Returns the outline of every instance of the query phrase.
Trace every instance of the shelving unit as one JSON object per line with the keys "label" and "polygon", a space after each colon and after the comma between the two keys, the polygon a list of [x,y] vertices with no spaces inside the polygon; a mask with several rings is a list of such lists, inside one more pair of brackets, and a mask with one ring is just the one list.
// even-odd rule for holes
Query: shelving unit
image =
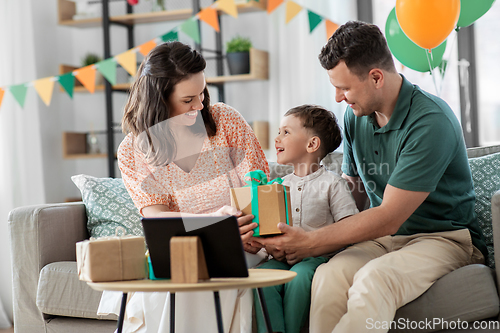
{"label": "shelving unit", "polygon": [[92,154],[88,153],[87,148],[87,137],[88,133],[74,132],[63,132],[62,142],[63,144],[63,158],[67,159],[96,158],[103,158],[107,157],[107,153]]}
{"label": "shelving unit", "polygon": [[[111,22],[129,25],[149,23],[154,23],[167,21],[184,20],[190,18],[193,14],[193,8],[187,8],[178,10],[144,13],[134,13],[117,16],[113,16],[109,18]],[[74,2],[66,0],[58,0],[59,4],[58,20],[58,24],[82,28],[97,27],[102,25],[102,18],[93,18],[77,20],[73,20],[73,17],[76,13],[76,5]],[[245,13],[259,11],[265,11],[267,6],[267,1],[263,0],[258,1],[260,2],[254,1],[237,3],[238,13]]]}
{"label": "shelving unit", "polygon": [[[192,8],[144,13],[133,13],[131,6],[127,4],[127,15],[109,16],[109,0],[102,0],[102,17],[85,19],[73,20],[73,17],[76,13],[76,4],[68,0],[58,0],[58,24],[71,27],[80,28],[97,27],[102,26],[104,39],[104,59],[111,58],[110,49],[110,24],[126,27],[128,34],[128,49],[135,47],[133,32],[134,25],[167,21],[184,20],[189,18],[200,10],[199,0],[192,0]],[[84,151],[73,149],[75,139],[81,147],[82,136],[84,136],[86,146],[86,133],[63,133],[64,158],[93,158],[107,156],[109,176],[114,177],[115,162],[113,130],[113,110],[111,94],[116,91],[127,92],[130,87],[130,83],[122,83],[112,86],[104,79],[104,84],[96,86],[95,91],[104,91],[106,99],[106,111],[107,145],[108,154],[88,154]],[[251,48],[250,55],[250,73],[242,75],[223,75],[222,39],[219,32],[215,39],[216,48],[215,53],[218,58],[216,62],[218,77],[207,77],[206,82],[215,86],[219,89],[219,101],[224,101],[224,83],[237,81],[268,80],[268,52]],[[242,0],[236,3],[239,14],[259,11],[265,11],[267,7],[267,0]],[[76,80],[74,92],[79,93],[88,91]],[[61,74],[78,68],[66,65],[60,65]],[[196,44],[196,49],[201,52],[201,45]],[[219,10],[219,15],[224,13]]]}

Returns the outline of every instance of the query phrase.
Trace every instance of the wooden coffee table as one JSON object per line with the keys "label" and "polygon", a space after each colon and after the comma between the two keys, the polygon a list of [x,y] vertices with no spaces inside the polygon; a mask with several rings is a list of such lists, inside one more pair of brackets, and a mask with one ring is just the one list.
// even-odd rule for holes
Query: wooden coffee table
{"label": "wooden coffee table", "polygon": [[150,279],[112,282],[88,282],[88,285],[95,290],[104,291],[120,291],[123,293],[118,323],[118,333],[122,332],[127,296],[128,292],[171,292],[170,331],[174,333],[175,327],[175,292],[181,292],[208,291],[213,291],[216,310],[217,323],[219,332],[223,333],[222,316],[220,304],[219,291],[227,289],[248,289],[253,288],[257,289],[268,332],[272,332],[270,320],[263,294],[261,288],[286,283],[292,280],[297,274],[291,271],[270,269],[249,269],[249,277],[245,278],[214,278],[196,283],[172,283],[171,280],[148,280]]}

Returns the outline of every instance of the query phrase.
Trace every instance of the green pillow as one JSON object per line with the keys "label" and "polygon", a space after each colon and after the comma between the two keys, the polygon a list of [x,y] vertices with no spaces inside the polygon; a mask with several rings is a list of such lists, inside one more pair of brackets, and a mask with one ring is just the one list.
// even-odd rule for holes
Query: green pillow
{"label": "green pillow", "polygon": [[477,215],[479,226],[482,230],[484,235],[488,252],[488,256],[486,260],[487,265],[494,269],[495,266],[493,240],[491,204],[491,199],[494,193],[500,189],[500,153],[497,153],[475,158],[470,158],[469,163],[472,173],[474,188],[476,194],[475,211]]}
{"label": "green pillow", "polygon": [[132,235],[143,236],[143,230],[139,213],[125,187],[122,178],[97,178],[82,174],[71,177],[72,180],[81,192],[83,201],[85,205],[88,218],[87,228],[91,237],[97,238],[105,236],[114,236],[117,227],[123,227],[128,235]]}

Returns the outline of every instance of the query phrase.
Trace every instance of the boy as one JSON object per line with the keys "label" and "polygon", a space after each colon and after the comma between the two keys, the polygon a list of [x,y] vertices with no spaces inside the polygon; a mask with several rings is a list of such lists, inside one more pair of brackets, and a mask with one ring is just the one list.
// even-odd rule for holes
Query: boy
{"label": "boy", "polygon": [[[302,228],[306,231],[311,231],[331,224],[358,212],[356,205],[345,180],[338,175],[325,169],[319,162],[328,154],[338,148],[342,140],[341,133],[333,113],[321,107],[312,105],[302,105],[289,110],[281,122],[278,135],[275,139],[275,146],[277,154],[277,163],[282,164],[293,165],[294,172],[284,177],[283,185],[290,187],[293,226]],[[294,270],[298,275],[290,282],[283,285],[263,288],[264,295],[269,310],[273,332],[298,333],[307,320],[309,313],[312,278],[317,267],[328,260],[332,256],[309,257],[294,265],[288,265],[284,252],[272,246],[266,246],[266,250],[274,258],[262,264],[259,268]],[[266,331],[261,311],[256,310],[259,333]]]}

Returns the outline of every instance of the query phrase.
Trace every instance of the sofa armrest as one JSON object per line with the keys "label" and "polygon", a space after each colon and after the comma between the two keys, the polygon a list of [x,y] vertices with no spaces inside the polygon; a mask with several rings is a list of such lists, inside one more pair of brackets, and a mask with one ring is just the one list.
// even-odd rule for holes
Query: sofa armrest
{"label": "sofa armrest", "polygon": [[491,202],[492,218],[493,235],[494,251],[496,274],[497,289],[500,297],[500,190],[493,194]]}
{"label": "sofa armrest", "polygon": [[39,332],[39,327],[43,327],[43,317],[36,305],[36,298],[40,271],[46,264],[61,261],[76,261],[76,242],[88,238],[86,213],[84,203],[73,203],[48,204],[15,208],[9,213],[8,222],[11,244],[13,287],[14,325],[22,331]]}

